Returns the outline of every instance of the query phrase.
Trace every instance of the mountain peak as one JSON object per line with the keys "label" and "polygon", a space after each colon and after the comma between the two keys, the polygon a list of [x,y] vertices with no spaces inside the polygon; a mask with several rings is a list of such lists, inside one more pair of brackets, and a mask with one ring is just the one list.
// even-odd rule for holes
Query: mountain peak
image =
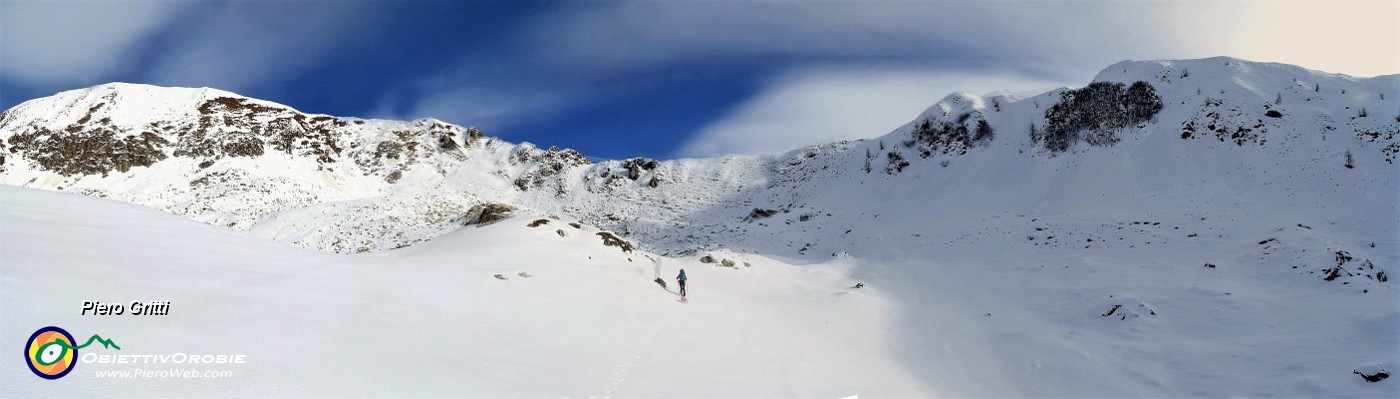
{"label": "mountain peak", "polygon": [[1289,64],[1253,61],[1224,56],[1206,58],[1177,60],[1130,60],[1118,62],[1103,69],[1094,77],[1093,82],[1105,81],[1131,83],[1132,81],[1169,82],[1184,80],[1194,75],[1221,82],[1236,81],[1287,80],[1320,81],[1354,81],[1364,79],[1356,77],[1313,70]]}
{"label": "mountain peak", "polygon": [[221,98],[234,99],[247,104],[296,112],[293,108],[273,102],[255,99],[235,93],[207,87],[196,88],[168,87],[134,83],[114,82],[58,93],[54,95],[24,102],[7,111],[4,122],[8,124],[32,124],[56,129],[93,120],[106,120],[109,125],[126,128],[138,128],[154,123],[195,117],[201,105]]}

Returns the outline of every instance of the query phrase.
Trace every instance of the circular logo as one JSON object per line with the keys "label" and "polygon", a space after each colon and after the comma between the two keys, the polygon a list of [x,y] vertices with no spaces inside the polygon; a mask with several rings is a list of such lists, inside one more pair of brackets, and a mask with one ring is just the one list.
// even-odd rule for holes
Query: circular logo
{"label": "circular logo", "polygon": [[31,336],[27,342],[24,354],[30,370],[39,376],[48,379],[58,379],[71,372],[74,367],[77,354],[73,337],[64,329],[54,326],[48,326],[38,330]]}

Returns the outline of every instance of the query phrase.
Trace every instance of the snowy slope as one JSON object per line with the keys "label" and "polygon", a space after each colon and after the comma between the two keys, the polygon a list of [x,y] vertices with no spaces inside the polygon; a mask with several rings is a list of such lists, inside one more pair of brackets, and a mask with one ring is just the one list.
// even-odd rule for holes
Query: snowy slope
{"label": "snowy slope", "polygon": [[[982,396],[1221,396],[1400,397],[1393,379],[1370,384],[1351,372],[1361,367],[1400,368],[1400,313],[1392,275],[1400,259],[1400,174],[1394,162],[1400,150],[1400,75],[1358,78],[1223,57],[1197,60],[1126,62],[1107,67],[1089,86],[1026,97],[953,94],[900,128],[879,138],[814,146],[779,155],[662,161],[638,159],[592,163],[573,151],[509,144],[438,122],[363,121],[329,118],[298,131],[340,150],[268,147],[257,157],[240,150],[192,157],[170,154],[148,165],[96,174],[86,161],[132,157],[87,157],[76,169],[34,154],[33,144],[6,154],[0,183],[71,191],[142,204],[299,246],[344,253],[394,251],[333,259],[374,262],[442,250],[437,259],[463,257],[448,247],[476,228],[460,229],[462,214],[475,203],[492,202],[521,206],[521,215],[554,215],[617,232],[646,250],[675,257],[685,267],[756,284],[731,295],[749,306],[771,306],[745,295],[786,290],[803,279],[785,273],[835,273],[817,280],[837,289],[858,281],[868,284],[858,295],[875,295],[887,320],[841,319],[875,329],[862,363],[898,365],[887,380],[867,375],[835,385],[864,387],[907,386],[921,395]],[[0,124],[0,139],[12,149],[35,131],[61,132],[77,123],[53,115],[52,97],[8,110]],[[299,112],[280,110],[213,110],[221,130],[275,135],[277,125],[248,125],[246,121],[296,120]],[[754,386],[736,394],[831,396],[823,392],[774,390],[772,379],[736,378]],[[515,237],[494,247],[528,247],[559,236],[549,227],[538,237]],[[201,123],[175,119],[164,140],[177,144]],[[754,261],[755,266],[729,268],[697,262],[702,255]],[[844,338],[824,337],[802,356],[827,356]],[[783,312],[825,312],[834,305],[802,299]],[[92,133],[92,117],[69,134]],[[581,394],[531,390],[527,396]]]}
{"label": "snowy slope", "polygon": [[[233,376],[215,379],[149,378],[97,378],[96,372],[152,368],[145,365],[79,364],[71,375],[51,382],[31,375],[20,362],[9,361],[1,378],[6,396],[225,396],[638,397],[713,396],[726,397],[798,396],[837,397],[865,391],[905,396],[929,394],[893,361],[883,333],[890,325],[890,303],[875,291],[848,289],[851,263],[793,266],[758,256],[744,270],[686,267],[694,286],[689,305],[650,281],[659,273],[669,280],[686,261],[666,258],[658,271],[644,253],[603,246],[593,227],[574,228],[559,220],[533,229],[521,218],[454,232],[424,245],[380,255],[346,256],[296,248],[118,202],[24,188],[0,187],[0,271],[4,277],[0,292],[0,345],[17,349],[35,328],[56,324],[75,334],[100,334],[115,341],[122,350],[82,349],[103,354],[246,354],[247,364],[224,366]],[[83,301],[171,300],[168,316],[82,316],[76,311]]]}

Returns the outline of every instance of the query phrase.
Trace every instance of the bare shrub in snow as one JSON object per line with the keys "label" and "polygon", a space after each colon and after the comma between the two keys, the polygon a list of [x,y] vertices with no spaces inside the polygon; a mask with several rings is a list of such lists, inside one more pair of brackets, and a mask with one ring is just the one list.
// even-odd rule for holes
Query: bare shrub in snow
{"label": "bare shrub in snow", "polygon": [[1039,135],[1031,137],[1033,141],[1042,144],[1051,151],[1065,151],[1076,142],[1083,141],[1091,145],[1111,145],[1118,142],[1117,130],[1151,120],[1163,107],[1161,99],[1149,83],[1138,81],[1129,86],[1119,83],[1095,82],[1082,89],[1061,92],[1061,101],[1048,109],[1045,115],[1045,124]]}

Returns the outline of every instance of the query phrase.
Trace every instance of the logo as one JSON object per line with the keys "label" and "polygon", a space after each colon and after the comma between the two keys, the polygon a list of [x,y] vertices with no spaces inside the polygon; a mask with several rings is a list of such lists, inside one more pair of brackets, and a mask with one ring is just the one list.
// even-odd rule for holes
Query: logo
{"label": "logo", "polygon": [[81,345],[76,345],[73,336],[63,329],[55,326],[48,326],[35,331],[27,341],[24,353],[26,361],[30,370],[40,377],[51,380],[60,378],[72,371],[76,364],[78,350],[88,346],[95,342],[100,342],[104,348],[122,349],[112,341],[95,334]]}

